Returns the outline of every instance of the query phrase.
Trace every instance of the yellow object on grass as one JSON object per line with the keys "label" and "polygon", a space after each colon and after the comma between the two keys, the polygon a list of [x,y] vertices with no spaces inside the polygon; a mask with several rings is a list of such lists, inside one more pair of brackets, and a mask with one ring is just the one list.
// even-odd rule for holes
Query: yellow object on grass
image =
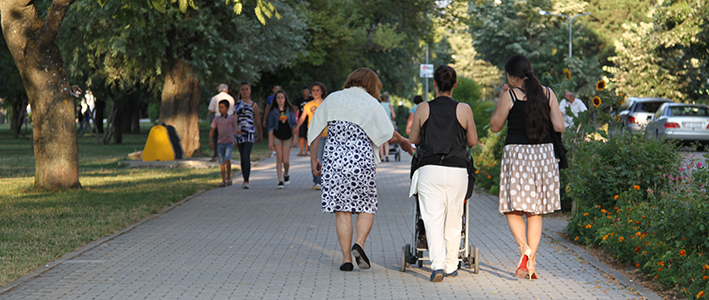
{"label": "yellow object on grass", "polygon": [[151,128],[142,156],[143,161],[171,161],[175,160],[175,156],[166,127],[161,125],[156,125]]}

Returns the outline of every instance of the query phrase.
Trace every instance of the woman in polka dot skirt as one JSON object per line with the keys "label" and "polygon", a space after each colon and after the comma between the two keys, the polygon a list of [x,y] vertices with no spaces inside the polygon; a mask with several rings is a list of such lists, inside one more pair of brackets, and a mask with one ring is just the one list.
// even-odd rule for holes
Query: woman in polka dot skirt
{"label": "woman in polka dot skirt", "polygon": [[[515,274],[520,278],[538,279],[539,275],[536,271],[536,256],[542,233],[542,214],[550,213],[561,208],[559,190],[559,170],[550,133],[548,131],[550,120],[556,132],[563,132],[564,128],[563,118],[559,108],[557,98],[551,89],[543,86],[535,76],[531,63],[525,56],[515,55],[507,61],[505,68],[507,83],[503,87],[490,122],[492,132],[500,132],[507,122],[508,132],[501,164],[500,175],[499,212],[506,216],[510,230],[520,250],[520,257]],[[524,217],[528,219],[525,227]]]}

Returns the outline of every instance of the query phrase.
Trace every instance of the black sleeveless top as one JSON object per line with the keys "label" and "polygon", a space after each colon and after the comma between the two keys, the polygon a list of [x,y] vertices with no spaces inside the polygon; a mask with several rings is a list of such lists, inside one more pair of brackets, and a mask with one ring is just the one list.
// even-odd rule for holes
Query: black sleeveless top
{"label": "black sleeveless top", "polygon": [[[524,115],[524,111],[527,101],[520,101],[516,98],[516,94],[510,89],[510,93],[512,97],[513,106],[509,112],[507,119],[508,134],[504,145],[513,144],[532,144],[529,140],[526,133],[526,119]],[[547,133],[541,143],[553,143],[551,136]]]}
{"label": "black sleeveless top", "polygon": [[467,144],[466,131],[460,124],[456,115],[456,109],[459,102],[449,97],[442,96],[428,102],[429,108],[429,116],[422,126],[421,131],[421,137],[416,151],[421,160],[418,166],[431,165],[437,165],[451,167],[467,168],[466,149]]}

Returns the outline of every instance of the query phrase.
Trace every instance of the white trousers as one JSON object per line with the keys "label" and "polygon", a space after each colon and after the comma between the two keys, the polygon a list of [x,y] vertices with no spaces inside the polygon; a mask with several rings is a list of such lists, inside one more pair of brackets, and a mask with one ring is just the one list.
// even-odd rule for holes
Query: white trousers
{"label": "white trousers", "polygon": [[432,165],[428,165],[419,168],[417,186],[422,217],[425,227],[432,270],[444,269],[447,274],[457,270],[458,266],[458,256],[461,243],[462,217],[464,210],[464,198],[466,193],[468,181],[467,170],[463,168],[448,167]]}

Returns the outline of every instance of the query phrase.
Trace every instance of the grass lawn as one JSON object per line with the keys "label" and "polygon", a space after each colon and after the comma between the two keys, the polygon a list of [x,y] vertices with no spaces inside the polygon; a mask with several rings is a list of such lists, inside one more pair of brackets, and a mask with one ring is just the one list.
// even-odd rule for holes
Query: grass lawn
{"label": "grass lawn", "polygon": [[[83,189],[77,190],[43,191],[33,190],[34,178],[34,159],[29,138],[14,139],[7,123],[0,126],[0,286],[5,285],[44,264],[99,238],[110,235],[200,190],[213,188],[221,180],[218,168],[196,169],[127,169],[117,167],[117,162],[127,159],[127,154],[134,151],[134,146],[142,151],[151,124],[143,124],[142,134],[124,134],[123,145],[95,145],[95,137],[79,137],[79,165],[80,179]],[[210,156],[213,150],[208,149],[208,126],[200,123],[202,150]],[[254,145],[252,160],[271,155],[265,143]],[[233,168],[238,169],[238,151],[234,151],[233,160],[236,164]]]}

